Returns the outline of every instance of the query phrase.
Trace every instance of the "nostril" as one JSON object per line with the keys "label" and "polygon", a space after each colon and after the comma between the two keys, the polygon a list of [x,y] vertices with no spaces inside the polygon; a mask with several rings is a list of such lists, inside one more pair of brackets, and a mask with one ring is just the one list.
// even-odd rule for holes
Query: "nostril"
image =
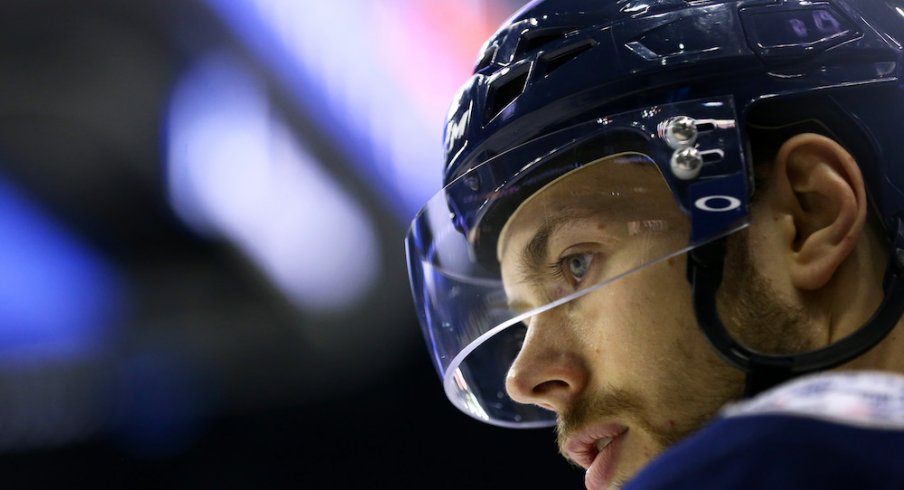
{"label": "nostril", "polygon": [[555,379],[551,380],[548,380],[538,384],[531,390],[535,396],[544,396],[549,395],[557,391],[563,390],[567,391],[570,387],[568,383],[562,380]]}

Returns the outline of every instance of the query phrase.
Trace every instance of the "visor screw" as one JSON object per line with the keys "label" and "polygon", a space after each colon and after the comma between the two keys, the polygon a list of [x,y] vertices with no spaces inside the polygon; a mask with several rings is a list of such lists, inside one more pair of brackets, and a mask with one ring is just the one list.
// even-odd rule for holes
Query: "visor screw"
{"label": "visor screw", "polygon": [[703,159],[698,150],[691,147],[680,149],[674,152],[671,161],[671,168],[672,172],[678,179],[685,180],[691,180],[698,176],[703,165]]}
{"label": "visor screw", "polygon": [[668,145],[672,148],[676,150],[692,146],[697,140],[698,132],[695,119],[685,116],[678,116],[668,120],[666,124],[666,128],[664,137]]}
{"label": "visor screw", "polygon": [[478,176],[474,175],[469,175],[464,178],[464,184],[471,190],[477,192],[480,187],[480,182]]}

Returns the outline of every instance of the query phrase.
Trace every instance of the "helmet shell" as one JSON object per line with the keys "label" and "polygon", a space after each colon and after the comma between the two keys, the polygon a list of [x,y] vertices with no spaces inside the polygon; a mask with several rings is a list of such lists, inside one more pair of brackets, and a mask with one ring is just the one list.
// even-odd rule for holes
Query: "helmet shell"
{"label": "helmet shell", "polygon": [[[796,0],[743,0],[737,1],[634,0],[624,1],[549,0],[533,2],[517,13],[486,43],[470,80],[461,88],[450,109],[445,130],[445,184],[450,183],[489,158],[563,128],[632,109],[710,97],[731,96],[742,119],[760,104],[774,104],[789,110],[773,111],[777,118],[808,117],[808,109],[820,106],[820,120],[859,160],[872,199],[890,233],[896,232],[895,220],[904,210],[904,166],[897,163],[898,155],[904,155],[904,144],[898,120],[904,109],[901,81],[904,4],[866,0],[834,0],[819,2]],[[466,234],[478,225],[459,196],[449,196],[458,227]],[[743,127],[741,144],[747,146]]]}

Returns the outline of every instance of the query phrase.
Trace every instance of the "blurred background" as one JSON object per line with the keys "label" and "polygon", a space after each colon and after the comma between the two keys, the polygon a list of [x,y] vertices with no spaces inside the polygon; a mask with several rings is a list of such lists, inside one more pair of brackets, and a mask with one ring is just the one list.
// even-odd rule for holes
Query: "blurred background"
{"label": "blurred background", "polygon": [[40,0],[5,0],[0,7],[0,485],[4,488],[583,488],[583,475],[557,456],[553,431],[512,431],[483,425],[458,412],[446,400],[414,315],[404,262],[403,235],[413,215],[441,186],[443,119],[456,88],[468,77],[482,43],[524,0]]}

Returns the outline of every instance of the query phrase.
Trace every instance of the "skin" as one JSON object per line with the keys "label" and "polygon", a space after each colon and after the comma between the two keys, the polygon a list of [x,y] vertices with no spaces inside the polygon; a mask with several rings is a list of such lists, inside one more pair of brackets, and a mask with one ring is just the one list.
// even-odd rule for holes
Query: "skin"
{"label": "skin", "polygon": [[[744,375],[719,359],[697,328],[682,254],[625,276],[579,298],[531,318],[522,348],[507,376],[507,391],[515,401],[539,405],[557,413],[560,447],[572,435],[591,425],[616,423],[627,427],[615,469],[615,487],[628,480],[656,455],[705,423],[726,403],[741,396]],[[724,285],[717,300],[721,317],[735,336],[751,346],[769,352],[796,352],[821,347],[850,334],[867,321],[882,299],[881,280],[889,254],[877,229],[867,218],[868,202],[860,170],[851,155],[832,140],[812,133],[793,137],[782,146],[752,209],[752,226],[730,238]],[[658,258],[675,253],[687,244],[688,224],[654,165],[618,164],[622,156],[591,164],[550,184],[521,205],[502,230],[498,250],[504,286],[512,308],[519,312],[538,307]],[[903,320],[880,345],[842,369],[878,369],[904,373]],[[539,229],[557,222],[544,247],[531,246]]]}

